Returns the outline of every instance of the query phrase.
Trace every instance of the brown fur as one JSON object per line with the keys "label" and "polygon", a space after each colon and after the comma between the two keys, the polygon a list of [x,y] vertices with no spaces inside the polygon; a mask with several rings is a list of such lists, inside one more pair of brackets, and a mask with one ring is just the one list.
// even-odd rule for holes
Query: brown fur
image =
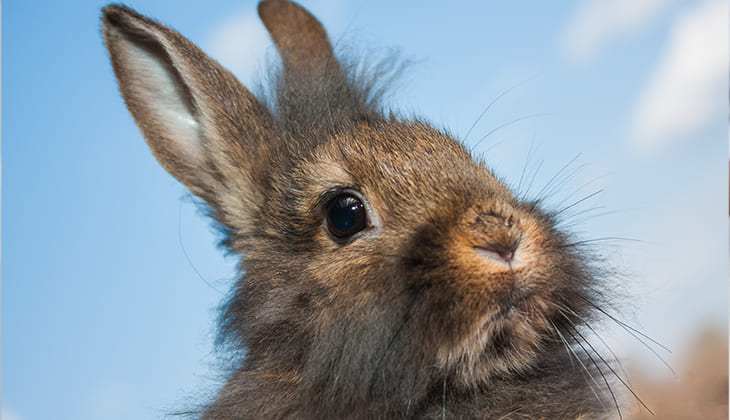
{"label": "brown fur", "polygon": [[[103,33],[124,99],[159,162],[206,203],[226,234],[225,245],[240,258],[241,273],[222,312],[219,341],[233,355],[234,371],[216,399],[199,413],[204,418],[475,418],[602,418],[610,415],[605,385],[587,378],[601,368],[579,346],[580,326],[592,319],[601,299],[596,269],[582,249],[556,227],[555,217],[539,208],[538,203],[520,201],[458,141],[420,121],[407,121],[381,113],[373,87],[377,81],[361,77],[343,61],[337,61],[322,25],[300,6],[285,0],[263,0],[258,10],[282,57],[282,71],[275,74],[272,98],[258,98],[178,33],[119,5],[104,8]],[[369,213],[368,228],[342,241],[328,234],[324,215],[328,201],[344,190],[361,194]]]}

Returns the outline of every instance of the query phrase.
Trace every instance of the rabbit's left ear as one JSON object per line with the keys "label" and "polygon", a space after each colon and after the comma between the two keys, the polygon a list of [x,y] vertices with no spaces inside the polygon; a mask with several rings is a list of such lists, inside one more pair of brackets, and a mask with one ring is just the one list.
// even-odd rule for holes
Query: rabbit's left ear
{"label": "rabbit's left ear", "polygon": [[275,138],[271,115],[261,103],[227,71],[178,33],[125,7],[107,6],[103,11],[103,35],[124,100],[156,158],[168,172],[217,210],[226,210],[223,201],[235,196],[243,200],[252,201],[259,174],[265,172],[255,166],[266,165],[266,145]]}

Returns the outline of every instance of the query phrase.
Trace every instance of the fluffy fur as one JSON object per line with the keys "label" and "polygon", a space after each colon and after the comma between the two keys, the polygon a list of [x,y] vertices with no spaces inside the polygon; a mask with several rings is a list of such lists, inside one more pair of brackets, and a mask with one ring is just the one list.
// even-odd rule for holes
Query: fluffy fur
{"label": "fluffy fur", "polygon": [[[611,399],[603,382],[600,362],[593,360],[581,339],[582,326],[593,319],[602,300],[600,282],[590,258],[536,202],[521,201],[457,140],[423,122],[405,120],[380,112],[378,81],[337,60],[322,25],[300,6],[285,0],[263,0],[258,11],[280,52],[283,65],[272,77],[271,98],[257,98],[226,71],[178,33],[123,6],[108,6],[103,13],[103,33],[124,99],[155,156],[168,171],[208,204],[212,216],[225,232],[224,246],[240,257],[240,275],[223,307],[218,343],[233,354],[235,369],[217,397],[199,413],[202,418],[444,418],[601,418],[610,416]],[[368,212],[368,228],[344,240],[335,238],[327,231],[326,203],[343,191],[354,191],[362,197]]]}

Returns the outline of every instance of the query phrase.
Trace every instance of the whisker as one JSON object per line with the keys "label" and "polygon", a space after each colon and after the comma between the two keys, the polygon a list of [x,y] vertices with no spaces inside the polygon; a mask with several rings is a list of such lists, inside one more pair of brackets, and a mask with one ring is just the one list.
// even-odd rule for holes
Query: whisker
{"label": "whisker", "polygon": [[[524,195],[527,196],[536,178],[539,171],[544,163],[544,160],[541,160],[534,171],[531,178]],[[535,200],[535,204],[539,201]]]}
{"label": "whisker", "polygon": [[178,241],[184,256],[192,269],[203,282],[209,287],[221,295],[225,295],[226,294],[217,288],[212,284],[199,272],[186,250],[182,237],[182,226],[181,228],[182,220],[182,201],[180,201],[178,217]]}
{"label": "whisker", "polygon": [[622,378],[604,358],[582,334],[575,328],[576,335],[577,333],[583,341],[587,344],[594,353],[622,384],[634,397],[643,407],[653,415],[655,414]]}
{"label": "whisker", "polygon": [[482,156],[484,156],[488,155],[491,150],[500,145],[504,142],[502,141],[498,142],[496,142],[494,143],[481,153]]}
{"label": "whisker", "polygon": [[[618,210],[604,211],[600,211],[606,208],[603,206],[596,206],[586,209],[585,209],[567,216],[566,220],[560,222],[563,228],[571,231],[586,222],[604,216],[621,212]],[[579,218],[578,216],[584,216]]]}
{"label": "whisker", "polygon": [[558,327],[554,324],[552,320],[548,320],[553,329],[558,335],[561,341],[564,346],[569,357],[570,362],[572,367],[575,368],[575,363],[573,360],[574,355],[576,357],[568,342],[560,331]]}
{"label": "whisker", "polygon": [[537,195],[537,200],[542,200],[540,198],[545,190],[549,188],[552,182],[554,182],[567,168],[581,156],[581,153],[578,153],[568,162],[550,178],[550,179],[543,187]]}
{"label": "whisker", "polygon": [[470,134],[476,126],[493,105],[500,99],[522,84],[521,83],[511,87],[504,91],[492,100],[485,108],[480,114],[464,136],[463,141],[465,143]]}
{"label": "whisker", "polygon": [[[603,371],[600,367],[597,362],[586,348],[582,343],[571,331],[572,330],[580,335],[580,334],[575,327],[571,326],[567,332],[572,337],[574,342],[583,349],[584,354],[588,357],[592,364],[597,369],[603,380],[611,396],[620,419],[622,420],[623,418],[616,396],[607,379]],[[600,354],[597,355],[606,363],[600,355]],[[562,315],[567,318],[565,314],[561,312]],[[590,343],[585,343],[588,344],[590,347]],[[581,336],[581,338],[586,339]]]}
{"label": "whisker", "polygon": [[471,147],[470,151],[475,150],[478,145],[488,137],[495,132],[512,125],[525,120],[539,117],[549,115],[548,113],[534,113],[536,114],[531,114],[520,117],[514,119],[499,125],[494,128],[488,132],[483,136]]}
{"label": "whisker", "polygon": [[[600,388],[600,385],[598,384],[590,370],[586,367],[581,358],[576,353],[565,337],[560,331],[558,327],[550,320],[550,324],[552,325],[554,330],[559,336],[568,351],[568,354],[571,361],[571,365],[573,366],[573,358],[576,359],[582,368],[583,375],[589,388],[603,409],[606,409],[603,400],[595,389],[588,380],[589,378],[596,386]],[[575,327],[572,321],[565,315],[559,306],[558,310],[567,323],[567,327],[574,329]],[[563,306],[556,303],[553,304],[561,306]],[[579,316],[578,318],[582,320]]]}
{"label": "whisker", "polygon": [[577,167],[570,172],[566,173],[556,180],[552,182],[552,185],[548,184],[549,188],[543,195],[539,200],[546,200],[557,195],[557,193],[563,189],[572,179],[576,178],[583,168],[584,168],[588,165],[582,165]]}
{"label": "whisker", "polygon": [[[569,216],[572,219],[566,224],[562,225],[566,227],[573,226],[577,226],[589,220],[608,215],[620,213],[626,210],[614,210],[599,212],[601,213],[589,214],[589,213],[604,209],[604,206],[597,206],[573,214]],[[581,219],[576,217],[582,215],[587,215]]]}
{"label": "whisker", "polygon": [[621,362],[619,358],[605,340],[598,333],[589,323],[585,323],[585,325],[601,342],[604,346],[611,354],[611,355],[618,365],[628,384],[631,385],[628,373]]}
{"label": "whisker", "polygon": [[570,328],[582,339],[584,343],[588,345],[593,352],[601,361],[621,383],[635,398],[639,403],[653,415],[653,412],[633,390],[631,386],[627,383],[628,379],[628,375],[615,354],[610,347],[591,326],[590,323],[587,322],[573,310],[560,303],[555,303],[556,306],[561,314],[565,317],[564,311],[568,311],[572,315],[582,320],[584,325],[592,332],[593,332],[609,351],[619,365],[625,376],[626,380],[623,379],[606,360],[602,355],[580,331],[575,326],[571,325]]}
{"label": "whisker", "polygon": [[[635,335],[636,333],[671,354],[671,350],[656,340],[644,333],[620,320],[587,298],[577,293],[575,295],[618,324],[630,333],[649,349],[653,349]],[[655,352],[653,353],[662,360],[673,373],[675,373],[673,369]]]}
{"label": "whisker", "polygon": [[[591,372],[585,364],[582,359],[568,343],[567,340],[551,320],[549,321],[552,325],[557,334],[558,334],[565,345],[572,364],[573,357],[581,367],[583,375],[589,388],[603,409],[606,410],[603,400],[599,395],[595,388],[591,385],[592,381],[598,389],[601,387]],[[563,316],[569,324],[572,328],[572,323],[567,317]]]}
{"label": "whisker", "polygon": [[575,247],[597,242],[614,241],[622,241],[637,242],[641,242],[640,240],[632,238],[622,237],[605,237],[601,238],[597,238],[579,241],[569,243],[558,246],[561,248]]}
{"label": "whisker", "polygon": [[586,201],[600,194],[604,191],[603,189],[599,189],[599,190],[592,193],[580,199],[569,205],[554,213],[553,216],[557,216],[576,206],[577,206]]}
{"label": "whisker", "polygon": [[[572,224],[580,224],[576,221],[581,221],[590,219],[592,217],[596,217],[599,215],[590,215],[591,212],[596,212],[596,211],[605,209],[605,206],[595,206],[588,208],[572,214],[570,216]],[[582,216],[587,214],[588,216],[582,219],[578,219],[578,216]]]}
{"label": "whisker", "polygon": [[559,208],[563,206],[565,202],[569,200],[574,196],[586,188],[592,185],[605,177],[606,176],[598,176],[586,182],[569,194],[563,198],[560,202],[556,204],[556,207]]}
{"label": "whisker", "polygon": [[531,159],[535,143],[536,133],[533,129],[533,134],[532,138],[525,162],[519,180],[517,187],[515,190],[518,194],[522,196],[520,192],[522,185],[523,179],[526,173],[529,163]]}

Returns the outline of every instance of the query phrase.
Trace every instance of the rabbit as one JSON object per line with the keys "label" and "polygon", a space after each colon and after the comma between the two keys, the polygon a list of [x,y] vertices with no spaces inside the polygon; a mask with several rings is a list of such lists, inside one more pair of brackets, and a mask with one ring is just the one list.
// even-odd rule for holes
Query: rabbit
{"label": "rabbit", "polygon": [[384,110],[376,79],[362,74],[346,59],[338,59],[323,25],[304,8],[288,0],[262,0],[257,10],[279,53],[282,64],[271,69],[271,94],[257,97],[236,78],[179,33],[122,5],[109,5],[102,10],[102,33],[123,99],[158,162],[200,200],[224,234],[223,247],[240,258],[238,277],[221,307],[217,340],[234,365],[219,393],[193,410],[193,416],[206,419],[287,418],[501,418],[590,419],[614,417],[619,405],[606,377],[611,363],[597,361],[581,331],[605,316],[606,282],[594,253],[558,226],[558,215],[543,208],[541,202],[521,199],[460,141],[420,119],[408,119]]}

